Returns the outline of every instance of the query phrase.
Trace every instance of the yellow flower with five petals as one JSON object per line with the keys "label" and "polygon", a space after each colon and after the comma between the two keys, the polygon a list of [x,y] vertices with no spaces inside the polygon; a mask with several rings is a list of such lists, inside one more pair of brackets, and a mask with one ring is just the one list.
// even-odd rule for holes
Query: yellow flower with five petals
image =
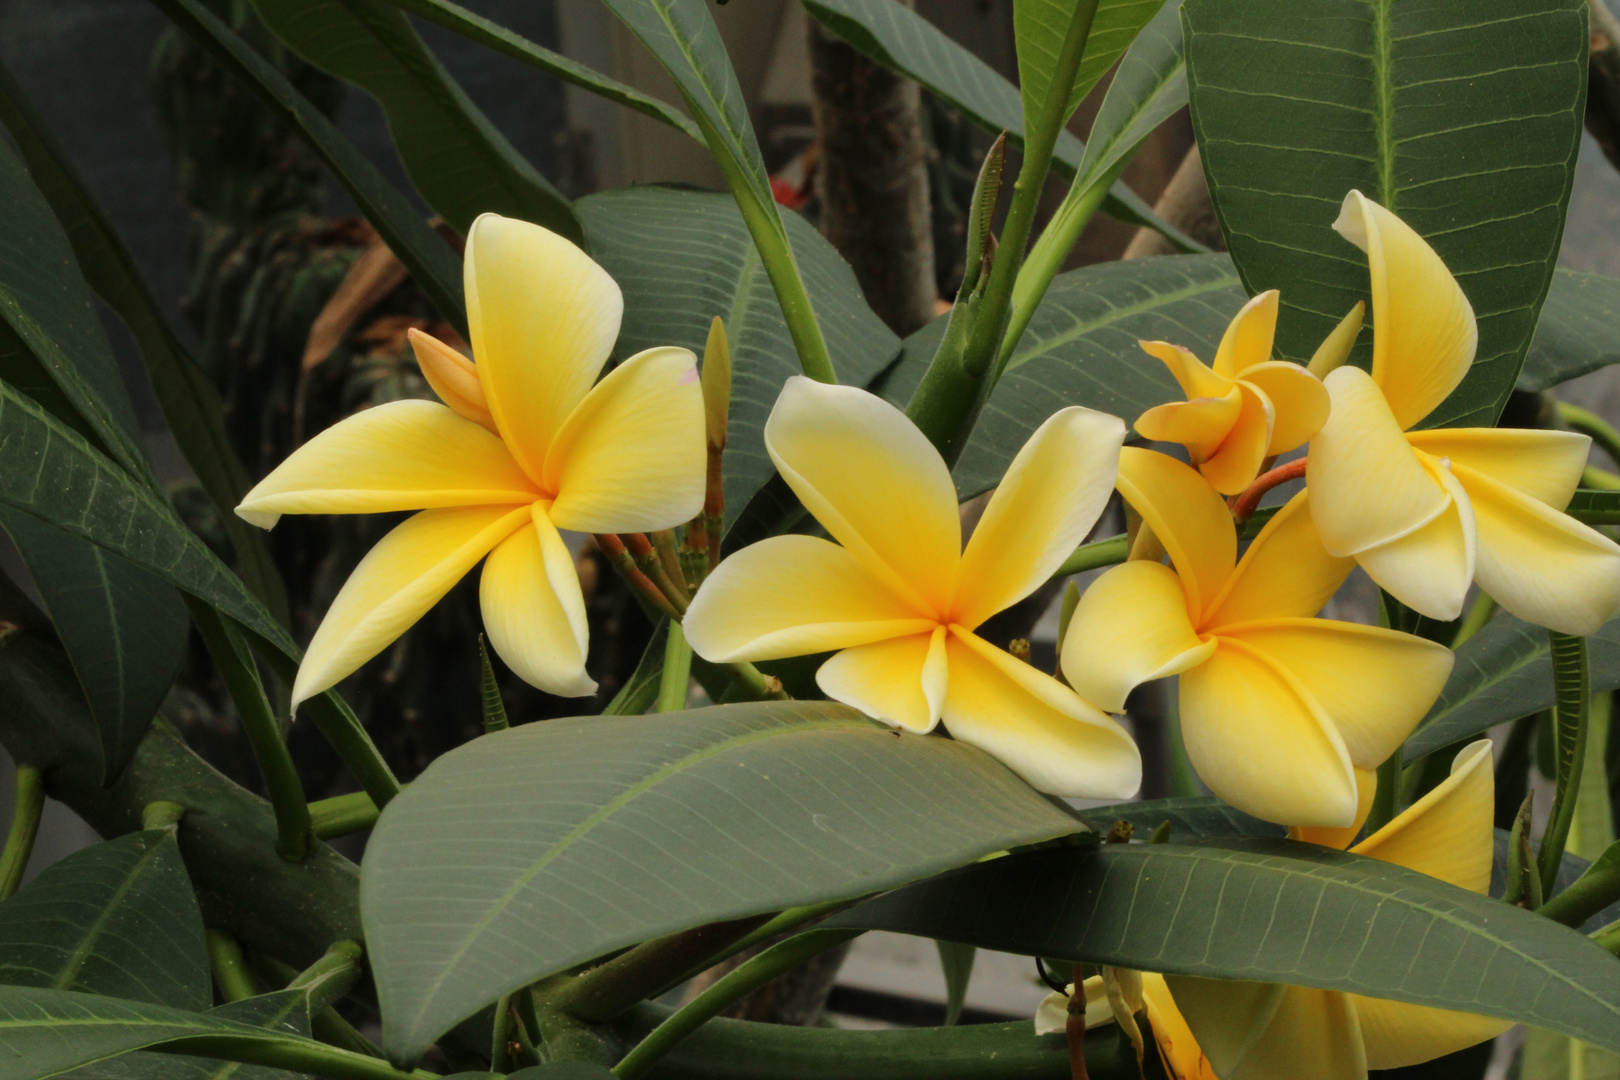
{"label": "yellow flower with five petals", "polygon": [[1300,493],[1280,510],[1238,560],[1235,524],[1222,499],[1198,473],[1165,454],[1128,447],[1121,454],[1117,487],[1164,545],[1174,568],[1141,559],[1105,571],[1082,595],[1066,634],[1061,661],[1063,672],[1078,694],[1104,709],[1120,712],[1130,689],[1148,680],[1179,674],[1180,719],[1187,753],[1204,782],[1223,800],[1265,821],[1347,827],[1357,811],[1357,770],[1373,770],[1402,742],[1430,707],[1453,666],[1453,654],[1440,645],[1391,630],[1314,618],[1354,565],[1323,550],[1307,509],[1310,492]]}
{"label": "yellow flower with five petals", "polygon": [[964,550],[955,488],[942,457],[905,415],[886,402],[858,388],[824,385],[796,375],[783,389],[765,429],[765,444],[780,473],[834,541],[799,534],[769,538],[729,556],[701,586],[684,619],[685,633],[695,652],[713,662],[768,660],[838,650],[816,674],[822,692],[891,725],[924,734],[943,720],[954,738],[987,750],[1042,791],[1060,795],[1120,798],[1136,793],[1142,771],[1137,747],[1121,727],[1056,680],[973,633],[990,616],[1022,599],[1046,581],[1085,536],[1107,503],[1125,430],[1120,419],[1077,407],[1063,409],[1039,428],[1017,455]]}
{"label": "yellow flower with five petals", "polygon": [[372,407],[342,421],[302,446],[246,495],[236,513],[267,529],[283,515],[420,511],[389,532],[357,565],[314,634],[292,690],[294,705],[334,685],[398,638],[486,555],[479,595],[486,629],[497,652],[521,678],[550,693],[580,697],[596,690],[584,667],[588,641],[584,602],[573,559],[558,529],[606,533],[664,529],[684,522],[701,510],[705,476],[704,416],[694,356],[688,349],[656,348],[634,355],[597,382],[618,334],[624,304],[618,285],[573,243],[536,225],[486,213],[472,224],[465,252],[465,288],[475,365],[433,337],[413,332],[412,341],[424,374],[446,404],[408,399]]}

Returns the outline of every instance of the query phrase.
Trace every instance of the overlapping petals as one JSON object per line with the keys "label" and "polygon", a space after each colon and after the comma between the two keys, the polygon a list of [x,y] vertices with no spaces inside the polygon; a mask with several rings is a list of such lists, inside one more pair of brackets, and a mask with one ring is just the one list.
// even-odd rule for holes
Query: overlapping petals
{"label": "overlapping petals", "polygon": [[1045,422],[1018,454],[963,552],[955,490],[942,458],[903,413],[863,390],[789,379],[765,428],[766,445],[783,478],[837,542],[793,535],[769,539],[730,556],[706,579],[685,615],[685,632],[696,653],[712,661],[761,660],[839,649],[817,672],[821,691],[890,724],[925,733],[942,720],[955,738],[988,750],[1042,791],[1072,796],[1129,797],[1140,783],[1140,760],[1135,745],[1116,722],[1059,682],[975,635],[983,620],[1034,592],[1084,538],[1107,501],[1125,431],[1120,420],[1080,408],[1064,409]]}

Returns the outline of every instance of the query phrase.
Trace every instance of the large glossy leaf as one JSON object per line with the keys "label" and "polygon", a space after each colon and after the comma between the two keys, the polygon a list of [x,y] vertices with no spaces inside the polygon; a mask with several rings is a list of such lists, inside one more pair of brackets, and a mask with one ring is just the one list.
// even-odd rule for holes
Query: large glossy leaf
{"label": "large glossy leaf", "polygon": [[1479,348],[1470,375],[1423,425],[1491,425],[1514,384],[1552,276],[1580,140],[1587,36],[1584,0],[1314,0],[1187,0],[1183,8],[1193,118],[1223,232],[1250,293],[1280,287],[1283,307],[1276,345],[1283,356],[1303,360],[1369,288],[1365,257],[1330,229],[1348,190],[1357,189],[1393,210],[1432,244],[1462,285],[1479,318]]}
{"label": "large glossy leaf", "polygon": [[[148,1051],[134,1051],[62,1074],[65,1080],[304,1080],[308,1074],[194,1056]],[[306,994],[301,991],[279,991],[220,1006],[211,1012],[211,1016],[286,1034],[308,1037],[310,1028]]]}
{"label": "large glossy leaf", "polygon": [[451,249],[416,212],[407,199],[270,63],[212,13],[204,0],[153,0],[154,4],[236,76],[288,125],[298,132],[344,186],[358,207],[409,271],[443,316],[465,333],[467,327],[460,266]]}
{"label": "large glossy leaf", "polygon": [[1078,105],[1129,46],[1142,26],[1158,12],[1165,0],[1014,0],[1013,16],[1022,103],[1026,130],[1037,123],[1051,93],[1062,93],[1065,88],[1052,86],[1058,59],[1078,10],[1085,6],[1094,6],[1090,30],[1073,84],[1067,88],[1067,100],[1062,123],[1066,123]]}
{"label": "large glossy leaf", "polygon": [[1080,825],[986,754],[948,739],[898,734],[843,706],[822,701],[730,705],[648,717],[558,719],[486,736],[439,758],[385,810],[371,838],[362,872],[361,911],[383,1011],[386,1048],[398,1060],[411,1059],[444,1030],[505,992],[618,947],[695,925],[893,887],[1010,847],[1077,831]]}
{"label": "large glossy leaf", "polygon": [[1077,173],[1079,183],[1086,183],[1120,169],[1153,131],[1188,103],[1185,62],[1179,11],[1181,0],[1166,0],[1153,17],[1141,28],[1111,80],[1093,125]]}
{"label": "large glossy leaf", "polygon": [[268,28],[315,67],[361,86],[381,103],[399,157],[424,200],[454,228],[465,234],[479,213],[492,212],[534,222],[579,242],[583,233],[565,198],[523,157],[475,105],[424,44],[404,14],[382,0],[252,0]]}
{"label": "large glossy leaf", "polygon": [[1560,269],[1555,274],[1516,387],[1526,391],[1540,391],[1620,360],[1620,278]]}
{"label": "large glossy leaf", "polygon": [[85,848],[52,865],[0,907],[0,983],[69,990],[193,1010],[207,1009],[213,997],[200,913],[172,830],[147,830]]}
{"label": "large glossy leaf", "polygon": [[[800,363],[779,304],[735,201],[725,195],[684,189],[645,187],[605,192],[582,199],[577,206],[595,256],[625,292],[625,314],[617,349],[620,358],[657,345],[679,345],[702,355],[712,319],[719,315],[725,322],[732,356],[733,386],[724,464],[727,517],[731,521],[775,471],[763,445],[763,426],[787,377],[800,373]],[[841,382],[865,386],[898,355],[900,340],[868,309],[852,271],[832,246],[800,216],[787,212],[782,219]]]}
{"label": "large glossy leaf", "polygon": [[895,930],[1014,952],[1170,973],[1291,983],[1491,1015],[1557,1030],[1611,1048],[1620,1048],[1620,961],[1582,935],[1542,917],[1388,863],[1284,839],[1215,840],[1193,845],[1104,845],[1092,849],[1058,848],[994,860],[871,900],[829,920],[829,924]]}

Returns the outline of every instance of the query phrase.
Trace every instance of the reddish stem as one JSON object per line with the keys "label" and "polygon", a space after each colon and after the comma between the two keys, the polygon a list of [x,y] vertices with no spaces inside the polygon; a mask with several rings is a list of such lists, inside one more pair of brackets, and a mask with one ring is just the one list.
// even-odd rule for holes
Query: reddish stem
{"label": "reddish stem", "polygon": [[1306,472],[1307,458],[1302,457],[1262,474],[1243,492],[1234,499],[1231,505],[1232,514],[1240,526],[1254,514],[1262,497],[1272,489],[1284,483],[1304,478]]}
{"label": "reddish stem", "polygon": [[[671,602],[660,588],[637,567],[636,562],[624,543],[616,534],[593,534],[596,541],[613,566],[627,582],[663,613],[673,619],[679,620],[679,615]],[[642,542],[647,542],[643,535]]]}

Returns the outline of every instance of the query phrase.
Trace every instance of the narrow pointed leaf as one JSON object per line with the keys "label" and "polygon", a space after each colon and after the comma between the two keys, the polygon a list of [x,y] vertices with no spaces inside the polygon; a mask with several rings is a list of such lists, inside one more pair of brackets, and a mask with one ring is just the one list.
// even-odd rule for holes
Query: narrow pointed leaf
{"label": "narrow pointed leaf", "polygon": [[[1013,15],[1021,94],[1026,130],[1036,122],[1046,105],[1048,94],[1067,92],[1067,103],[1063,113],[1065,123],[1088,93],[1131,44],[1140,28],[1157,13],[1165,0],[1014,0]],[[1094,2],[1095,11],[1074,85],[1066,88],[1052,86],[1053,73],[1077,9]]]}
{"label": "narrow pointed leaf", "polygon": [[1143,25],[1119,64],[1094,121],[1077,172],[1081,185],[1120,169],[1153,131],[1188,103],[1185,62],[1179,12],[1181,0],[1167,0],[1154,16]]}
{"label": "narrow pointed leaf", "polygon": [[[64,1080],[305,1080],[310,1074],[194,1056],[150,1051],[134,1051],[62,1074]],[[211,1016],[296,1036],[310,1036],[310,1026],[306,995],[301,991],[278,991],[224,1005],[211,1011]]]}
{"label": "narrow pointed leaf", "polygon": [[1561,269],[1556,271],[1533,338],[1515,388],[1535,393],[1620,360],[1620,341],[1612,330],[1620,316],[1620,278]]}

